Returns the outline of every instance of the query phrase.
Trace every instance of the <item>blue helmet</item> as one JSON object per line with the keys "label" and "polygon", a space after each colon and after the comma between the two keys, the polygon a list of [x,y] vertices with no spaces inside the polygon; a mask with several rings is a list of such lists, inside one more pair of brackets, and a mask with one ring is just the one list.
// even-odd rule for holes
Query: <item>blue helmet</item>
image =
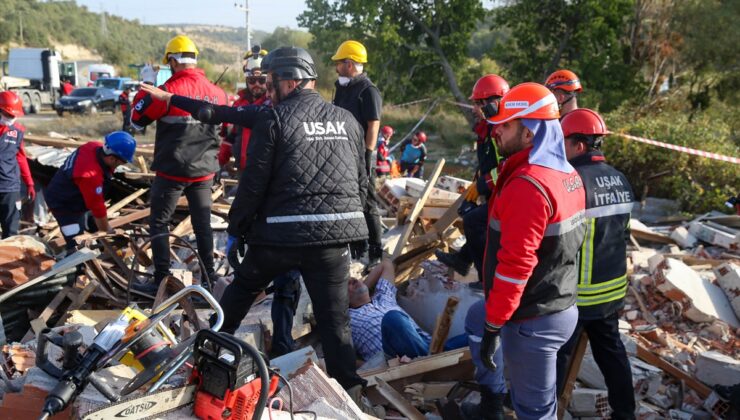
{"label": "blue helmet", "polygon": [[105,136],[105,144],[103,150],[106,155],[113,155],[130,163],[133,162],[134,155],[136,148],[136,140],[129,133],[122,131],[114,131]]}

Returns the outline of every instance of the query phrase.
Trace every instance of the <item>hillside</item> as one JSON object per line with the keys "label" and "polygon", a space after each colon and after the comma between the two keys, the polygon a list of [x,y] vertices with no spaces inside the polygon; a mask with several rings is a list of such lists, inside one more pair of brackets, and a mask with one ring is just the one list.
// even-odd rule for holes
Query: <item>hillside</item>
{"label": "hillside", "polygon": [[[31,0],[0,0],[0,8],[6,12],[0,16],[0,24],[4,30],[0,32],[0,57],[6,56],[9,48],[21,46],[26,47],[51,47],[61,51],[65,60],[98,60],[116,65],[123,73],[130,72],[128,65],[160,60],[165,45],[172,36],[179,33],[191,36],[199,47],[206,69],[216,77],[226,65],[236,69],[246,46],[245,29],[241,28],[183,24],[164,26],[143,25],[137,20],[129,20],[106,14],[94,13],[72,1],[54,2],[42,2]],[[257,30],[253,35],[253,42],[260,42],[267,34]]]}

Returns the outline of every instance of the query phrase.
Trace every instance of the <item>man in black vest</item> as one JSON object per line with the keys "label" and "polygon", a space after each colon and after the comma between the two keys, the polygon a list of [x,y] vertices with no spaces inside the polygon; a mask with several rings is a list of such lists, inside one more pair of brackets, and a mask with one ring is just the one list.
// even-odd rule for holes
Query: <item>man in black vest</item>
{"label": "man in black vest", "polygon": [[[375,189],[375,172],[373,166],[375,160],[373,156],[376,146],[380,124],[380,119],[382,108],[382,99],[379,91],[363,71],[363,67],[367,60],[367,50],[359,41],[349,40],[341,43],[332,59],[336,67],[336,71],[339,76],[335,86],[334,104],[351,112],[364,130],[366,171],[368,179],[367,197],[364,212],[365,218],[369,232],[369,242],[368,254],[369,266],[379,263],[382,256],[382,231]],[[365,253],[366,246],[364,242],[353,246],[353,253],[357,257]]]}
{"label": "man in black vest", "polygon": [[596,362],[604,376],[608,391],[608,398],[612,411],[611,419],[635,419],[635,402],[630,365],[618,328],[618,312],[623,306],[628,284],[626,273],[626,246],[630,233],[629,227],[630,213],[635,201],[631,186],[623,174],[606,163],[604,155],[600,150],[602,139],[608,132],[602,117],[590,109],[580,108],[570,112],[562,119],[566,156],[582,178],[586,192],[586,208],[587,228],[584,243],[581,247],[577,304],[579,312],[579,319],[574,334],[558,353],[558,395],[563,391],[568,362],[582,332],[586,332]]}
{"label": "man in black vest", "polygon": [[323,100],[315,88],[316,70],[311,56],[302,48],[284,47],[272,51],[262,62],[263,71],[267,72],[267,85],[275,104],[273,108],[249,106],[243,107],[213,106],[151,87],[144,87],[153,97],[166,101],[172,106],[192,114],[207,124],[230,123],[252,128],[246,164],[229,215],[227,254],[243,249],[242,242],[249,245],[240,264],[235,269],[235,279],[226,289],[220,301],[225,317],[221,332],[234,333],[256,298],[275,277],[293,269],[301,273],[313,306],[328,371],[345,389],[359,389],[365,382],[356,374],[355,353],[350,334],[348,285],[350,257],[349,243],[367,239],[367,228],[363,214],[367,183],[362,129],[350,113]]}

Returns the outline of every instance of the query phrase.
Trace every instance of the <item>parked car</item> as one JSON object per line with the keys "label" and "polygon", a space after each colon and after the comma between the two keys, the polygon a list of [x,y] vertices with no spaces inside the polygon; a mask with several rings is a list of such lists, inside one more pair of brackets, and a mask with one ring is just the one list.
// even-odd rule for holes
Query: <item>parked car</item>
{"label": "parked car", "polygon": [[95,87],[101,87],[113,90],[117,95],[120,95],[124,89],[125,84],[132,82],[132,79],[128,77],[110,77],[108,78],[98,78],[95,82]]}
{"label": "parked car", "polygon": [[87,87],[83,88],[78,88],[72,91],[70,95],[61,97],[54,106],[59,116],[63,116],[64,112],[93,114],[102,111],[110,111],[114,113],[118,110],[117,101],[117,95],[110,89],[94,87]]}

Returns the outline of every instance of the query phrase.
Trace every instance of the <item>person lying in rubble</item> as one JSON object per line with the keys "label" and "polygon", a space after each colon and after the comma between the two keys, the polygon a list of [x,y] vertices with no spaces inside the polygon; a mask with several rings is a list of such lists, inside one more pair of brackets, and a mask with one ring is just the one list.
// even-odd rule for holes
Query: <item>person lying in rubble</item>
{"label": "person lying in rubble", "polygon": [[[349,313],[353,342],[360,357],[367,361],[381,351],[391,357],[405,357],[413,358],[428,355],[431,340],[431,336],[419,327],[415,321],[398,305],[396,297],[397,290],[392,280],[395,276],[393,264],[389,259],[383,259],[381,263],[372,269],[363,282],[356,278],[351,278],[348,284],[350,309]],[[450,338],[445,344],[444,350],[450,350],[468,345],[466,334]]]}
{"label": "person lying in rubble", "polygon": [[128,132],[116,131],[106,135],[104,144],[92,141],[81,146],[71,154],[57,171],[45,190],[44,194],[48,207],[56,219],[66,242],[67,252],[75,251],[77,244],[74,238],[84,231],[93,232],[112,232],[107,216],[107,210],[104,197],[114,170],[119,166],[133,161],[136,148],[136,141]]}

